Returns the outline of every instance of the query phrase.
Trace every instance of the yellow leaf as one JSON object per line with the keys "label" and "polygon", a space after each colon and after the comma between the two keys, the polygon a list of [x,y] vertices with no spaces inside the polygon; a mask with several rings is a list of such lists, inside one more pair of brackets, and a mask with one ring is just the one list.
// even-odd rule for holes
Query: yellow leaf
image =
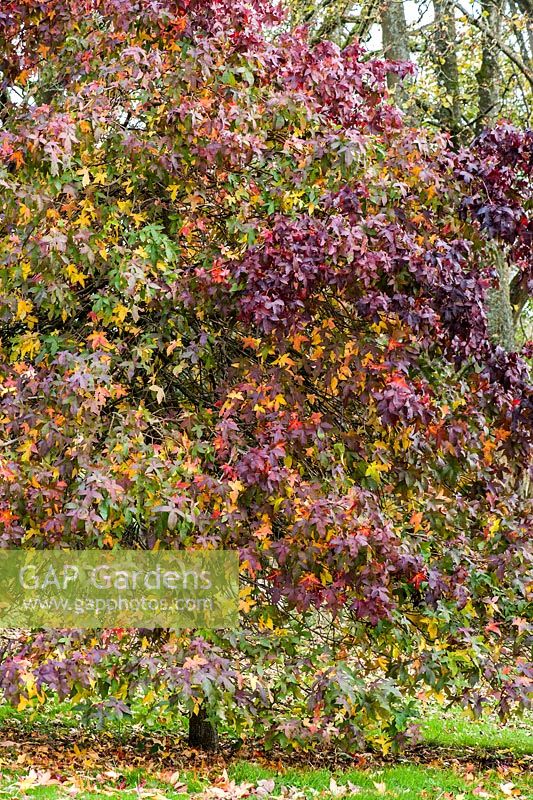
{"label": "yellow leaf", "polygon": [[104,170],[100,170],[94,173],[94,182],[97,184],[101,185],[105,185],[105,184],[107,180],[107,174]]}
{"label": "yellow leaf", "polygon": [[496,518],[492,523],[489,528],[489,532],[491,536],[492,535],[498,531],[501,525],[501,520],[500,518]]}
{"label": "yellow leaf", "polygon": [[18,447],[18,451],[21,455],[21,461],[26,463],[30,461],[33,448],[35,444],[30,440],[26,440]]}
{"label": "yellow leaf", "polygon": [[14,349],[14,353],[18,355],[19,358],[23,359],[27,356],[32,359],[40,350],[41,346],[39,338],[36,333],[28,333],[20,338],[18,344]]}
{"label": "yellow leaf", "polygon": [[18,320],[24,320],[28,314],[32,311],[33,307],[32,302],[24,299],[19,299],[17,303],[17,307],[16,316]]}
{"label": "yellow leaf", "polygon": [[436,638],[438,634],[438,626],[435,620],[428,620],[427,629],[428,634],[431,639],[436,639]]}
{"label": "yellow leaf", "polygon": [[149,705],[152,703],[156,696],[155,692],[151,689],[144,697],[142,701],[143,705]]}
{"label": "yellow leaf", "polygon": [[24,204],[19,205],[19,224],[26,224],[30,220],[31,216],[31,210]]}
{"label": "yellow leaf", "polygon": [[146,214],[142,213],[132,213],[132,217],[135,223],[138,225],[142,222],[146,221],[147,217]]}
{"label": "yellow leaf", "polygon": [[374,479],[377,483],[381,483],[381,472],[388,472],[391,468],[389,463],[383,463],[375,461],[368,464],[365,475]]}
{"label": "yellow leaf", "polygon": [[228,483],[231,488],[229,495],[230,502],[234,504],[237,500],[240,493],[244,489],[244,485],[240,480],[236,480]]}
{"label": "yellow leaf", "polygon": [[23,280],[25,280],[31,272],[31,266],[29,262],[25,261],[21,263],[21,273]]}
{"label": "yellow leaf", "polygon": [[180,187],[178,184],[170,184],[167,186],[167,190],[169,193],[172,201],[175,201]]}
{"label": "yellow leaf", "polygon": [[295,362],[290,356],[289,354],[285,353],[273,362],[275,365],[283,367],[286,366],[294,366]]}
{"label": "yellow leaf", "polygon": [[255,600],[251,597],[252,587],[249,585],[245,585],[240,589],[239,594],[239,611],[244,613],[248,613],[255,604]]}
{"label": "yellow leaf", "polygon": [[19,711],[24,711],[31,703],[26,697],[22,696],[21,696],[17,709]]}
{"label": "yellow leaf", "polygon": [[123,304],[119,303],[113,310],[113,318],[115,322],[122,323],[129,312],[129,309]]}
{"label": "yellow leaf", "polygon": [[91,177],[88,169],[86,166],[77,171],[77,174],[82,176],[82,185],[83,187],[87,187],[90,183],[91,181]]}
{"label": "yellow leaf", "polygon": [[87,277],[84,273],[79,271],[75,265],[71,263],[66,268],[66,273],[68,278],[71,283],[75,284],[79,284],[83,287],[85,287],[85,282]]}

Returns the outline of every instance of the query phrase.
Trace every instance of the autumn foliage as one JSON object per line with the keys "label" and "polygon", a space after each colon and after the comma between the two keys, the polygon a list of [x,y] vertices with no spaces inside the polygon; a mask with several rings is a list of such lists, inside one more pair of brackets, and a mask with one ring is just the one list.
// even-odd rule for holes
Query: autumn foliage
{"label": "autumn foliage", "polygon": [[288,746],[331,740],[353,749],[366,739],[385,749],[401,745],[419,692],[480,708],[489,699],[504,713],[529,697],[533,667],[527,662],[531,593],[531,509],[524,466],[530,462],[533,402],[526,359],[497,347],[486,334],[485,295],[495,281],[485,258],[489,242],[505,246],[522,291],[532,287],[531,134],[503,124],[458,153],[445,138],[407,127],[385,93],[386,72],[404,66],[363,59],[359,46],[309,45],[304,29],[279,34],[280,11],[265,0],[24,0],[0,8],[0,70],[3,86],[0,138],[1,227],[0,232],[0,541],[2,547],[234,547],[241,553],[243,626],[236,632],[41,632],[21,637],[2,651],[0,683],[7,698],[24,708],[54,693],[90,699],[94,713],[126,713],[133,697],[164,700],[181,712],[203,706],[244,736],[253,733]]}

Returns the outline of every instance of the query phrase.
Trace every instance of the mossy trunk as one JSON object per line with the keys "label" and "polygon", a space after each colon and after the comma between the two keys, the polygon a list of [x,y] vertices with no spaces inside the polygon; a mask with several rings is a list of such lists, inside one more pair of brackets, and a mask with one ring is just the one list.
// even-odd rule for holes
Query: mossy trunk
{"label": "mossy trunk", "polygon": [[508,351],[515,350],[515,336],[513,316],[510,294],[510,272],[506,253],[498,243],[492,243],[487,247],[498,275],[498,286],[489,291],[487,299],[487,312],[489,332],[493,341]]}
{"label": "mossy trunk", "polygon": [[[478,133],[495,121],[499,114],[501,102],[500,92],[501,80],[499,57],[499,49],[490,35],[484,34],[482,38],[482,56],[481,65],[477,73],[478,95],[478,113],[476,129]],[[488,28],[498,37],[501,33],[503,4],[503,0],[481,0],[480,4],[483,17]]]}
{"label": "mossy trunk", "polygon": [[445,98],[437,113],[444,128],[455,137],[459,134],[461,123],[460,83],[457,50],[457,31],[454,6],[452,0],[433,0],[435,20],[434,46],[432,55],[434,61],[437,79],[444,92]]}
{"label": "mossy trunk", "polygon": [[[386,0],[381,9],[382,44],[385,58],[392,61],[406,62],[410,60],[409,41],[407,24],[403,0]],[[388,88],[394,93],[396,103],[401,106],[405,103],[406,97],[405,87],[400,78],[393,73],[389,73],[387,77]]]}

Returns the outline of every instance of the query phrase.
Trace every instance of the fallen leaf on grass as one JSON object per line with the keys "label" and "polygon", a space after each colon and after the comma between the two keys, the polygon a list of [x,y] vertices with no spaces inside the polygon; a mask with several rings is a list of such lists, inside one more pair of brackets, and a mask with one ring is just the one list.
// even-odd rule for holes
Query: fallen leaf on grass
{"label": "fallen leaf on grass", "polygon": [[283,786],[281,789],[281,798],[287,798],[287,800],[307,800],[308,796],[310,795],[314,796],[318,793],[316,789],[310,788],[305,791],[294,786]]}
{"label": "fallen leaf on grass", "polygon": [[485,798],[490,798],[493,796],[482,787],[481,786],[477,786],[472,790],[472,794],[478,797]]}
{"label": "fallen leaf on grass", "polygon": [[19,789],[27,789],[33,787],[40,786],[57,785],[61,783],[57,778],[54,778],[49,770],[38,770],[30,769],[27,775],[22,777],[16,784]]}
{"label": "fallen leaf on grass", "polygon": [[136,787],[135,791],[138,797],[144,800],[167,800],[166,794],[162,791],[156,788],[148,788]]}
{"label": "fallen leaf on grass", "polygon": [[229,779],[228,773],[225,769],[221,776],[215,779],[213,783],[197,796],[200,800],[239,800],[250,795],[253,788],[253,784],[249,783],[236,784],[235,781]]}
{"label": "fallen leaf on grass", "polygon": [[122,778],[122,777],[121,773],[117,772],[114,770],[107,770],[102,773],[103,776],[112,780],[116,780]]}
{"label": "fallen leaf on grass", "polygon": [[387,791],[387,787],[385,783],[383,782],[373,782],[373,784],[376,790],[379,794],[385,794]]}
{"label": "fallen leaf on grass", "polygon": [[511,781],[506,783],[501,783],[499,787],[503,794],[509,797],[520,797],[521,793],[520,789],[518,789]]}
{"label": "fallen leaf on grass", "polygon": [[[473,765],[467,765],[467,769],[467,770],[463,776],[464,780],[470,782],[474,781],[475,779],[474,769],[475,769]],[[469,766],[470,768],[469,770],[468,768]]]}
{"label": "fallen leaf on grass", "polygon": [[274,791],[275,787],[275,783],[274,779],[263,779],[258,781],[254,791],[255,794],[260,797],[270,797]]}
{"label": "fallen leaf on grass", "polygon": [[187,784],[182,782],[180,779],[180,771],[166,770],[159,774],[159,779],[173,787],[176,792],[180,792],[187,793]]}
{"label": "fallen leaf on grass", "polygon": [[334,778],[331,778],[329,786],[329,792],[335,797],[343,797],[346,793],[346,787],[342,786],[339,786],[336,782]]}
{"label": "fallen leaf on grass", "polygon": [[334,797],[339,798],[355,794],[361,791],[361,787],[356,785],[351,782],[343,785],[338,785],[333,777],[331,778],[329,786],[329,793]]}

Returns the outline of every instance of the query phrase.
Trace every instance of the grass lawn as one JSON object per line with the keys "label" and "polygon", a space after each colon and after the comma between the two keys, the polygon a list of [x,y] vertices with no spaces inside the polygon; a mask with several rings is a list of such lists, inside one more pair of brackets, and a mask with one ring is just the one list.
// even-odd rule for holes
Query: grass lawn
{"label": "grass lawn", "polygon": [[395,798],[437,800],[443,799],[472,800],[476,798],[533,798],[533,778],[525,772],[471,771],[460,772],[451,768],[403,764],[376,770],[346,770],[336,774],[326,770],[291,769],[281,773],[261,766],[237,761],[228,767],[227,772],[208,778],[186,771],[169,775],[148,773],[140,770],[118,771],[111,769],[95,772],[56,774],[53,769],[43,770],[1,771],[0,796],[11,798],[41,798],[45,800],[74,797],[84,800],[100,797],[131,798],[182,800],[191,796],[215,800],[279,796],[294,800],[306,798],[358,798],[362,800],[378,800],[384,797]]}
{"label": "grass lawn", "polygon": [[468,718],[464,713],[459,712],[449,713],[443,714],[432,714],[422,725],[422,730],[424,741],[433,745],[459,748],[468,747],[479,748],[483,750],[508,749],[517,754],[528,754],[533,755],[533,715],[527,715],[521,718],[516,718],[504,725],[495,717],[490,717],[475,721]]}
{"label": "grass lawn", "polygon": [[400,758],[389,762],[359,756],[351,765],[345,761],[327,768],[314,769],[312,754],[308,758],[310,764],[285,768],[279,757],[235,758],[187,759],[187,750],[183,751],[178,765],[172,752],[158,750],[152,759],[151,743],[157,741],[157,734],[145,736],[142,754],[137,749],[131,759],[121,743],[127,740],[124,730],[96,732],[88,739],[79,736],[72,715],[59,724],[57,712],[37,715],[31,720],[27,714],[0,706],[0,798],[40,798],[47,800],[74,797],[84,800],[106,797],[128,800],[183,800],[192,796],[198,800],[239,800],[245,798],[281,797],[290,800],[331,800],[337,798],[376,800],[383,798],[438,800],[461,800],[518,798],[533,800],[533,718],[516,719],[504,726],[491,717],[481,722],[467,719],[462,713],[428,713],[422,726],[423,743]]}

